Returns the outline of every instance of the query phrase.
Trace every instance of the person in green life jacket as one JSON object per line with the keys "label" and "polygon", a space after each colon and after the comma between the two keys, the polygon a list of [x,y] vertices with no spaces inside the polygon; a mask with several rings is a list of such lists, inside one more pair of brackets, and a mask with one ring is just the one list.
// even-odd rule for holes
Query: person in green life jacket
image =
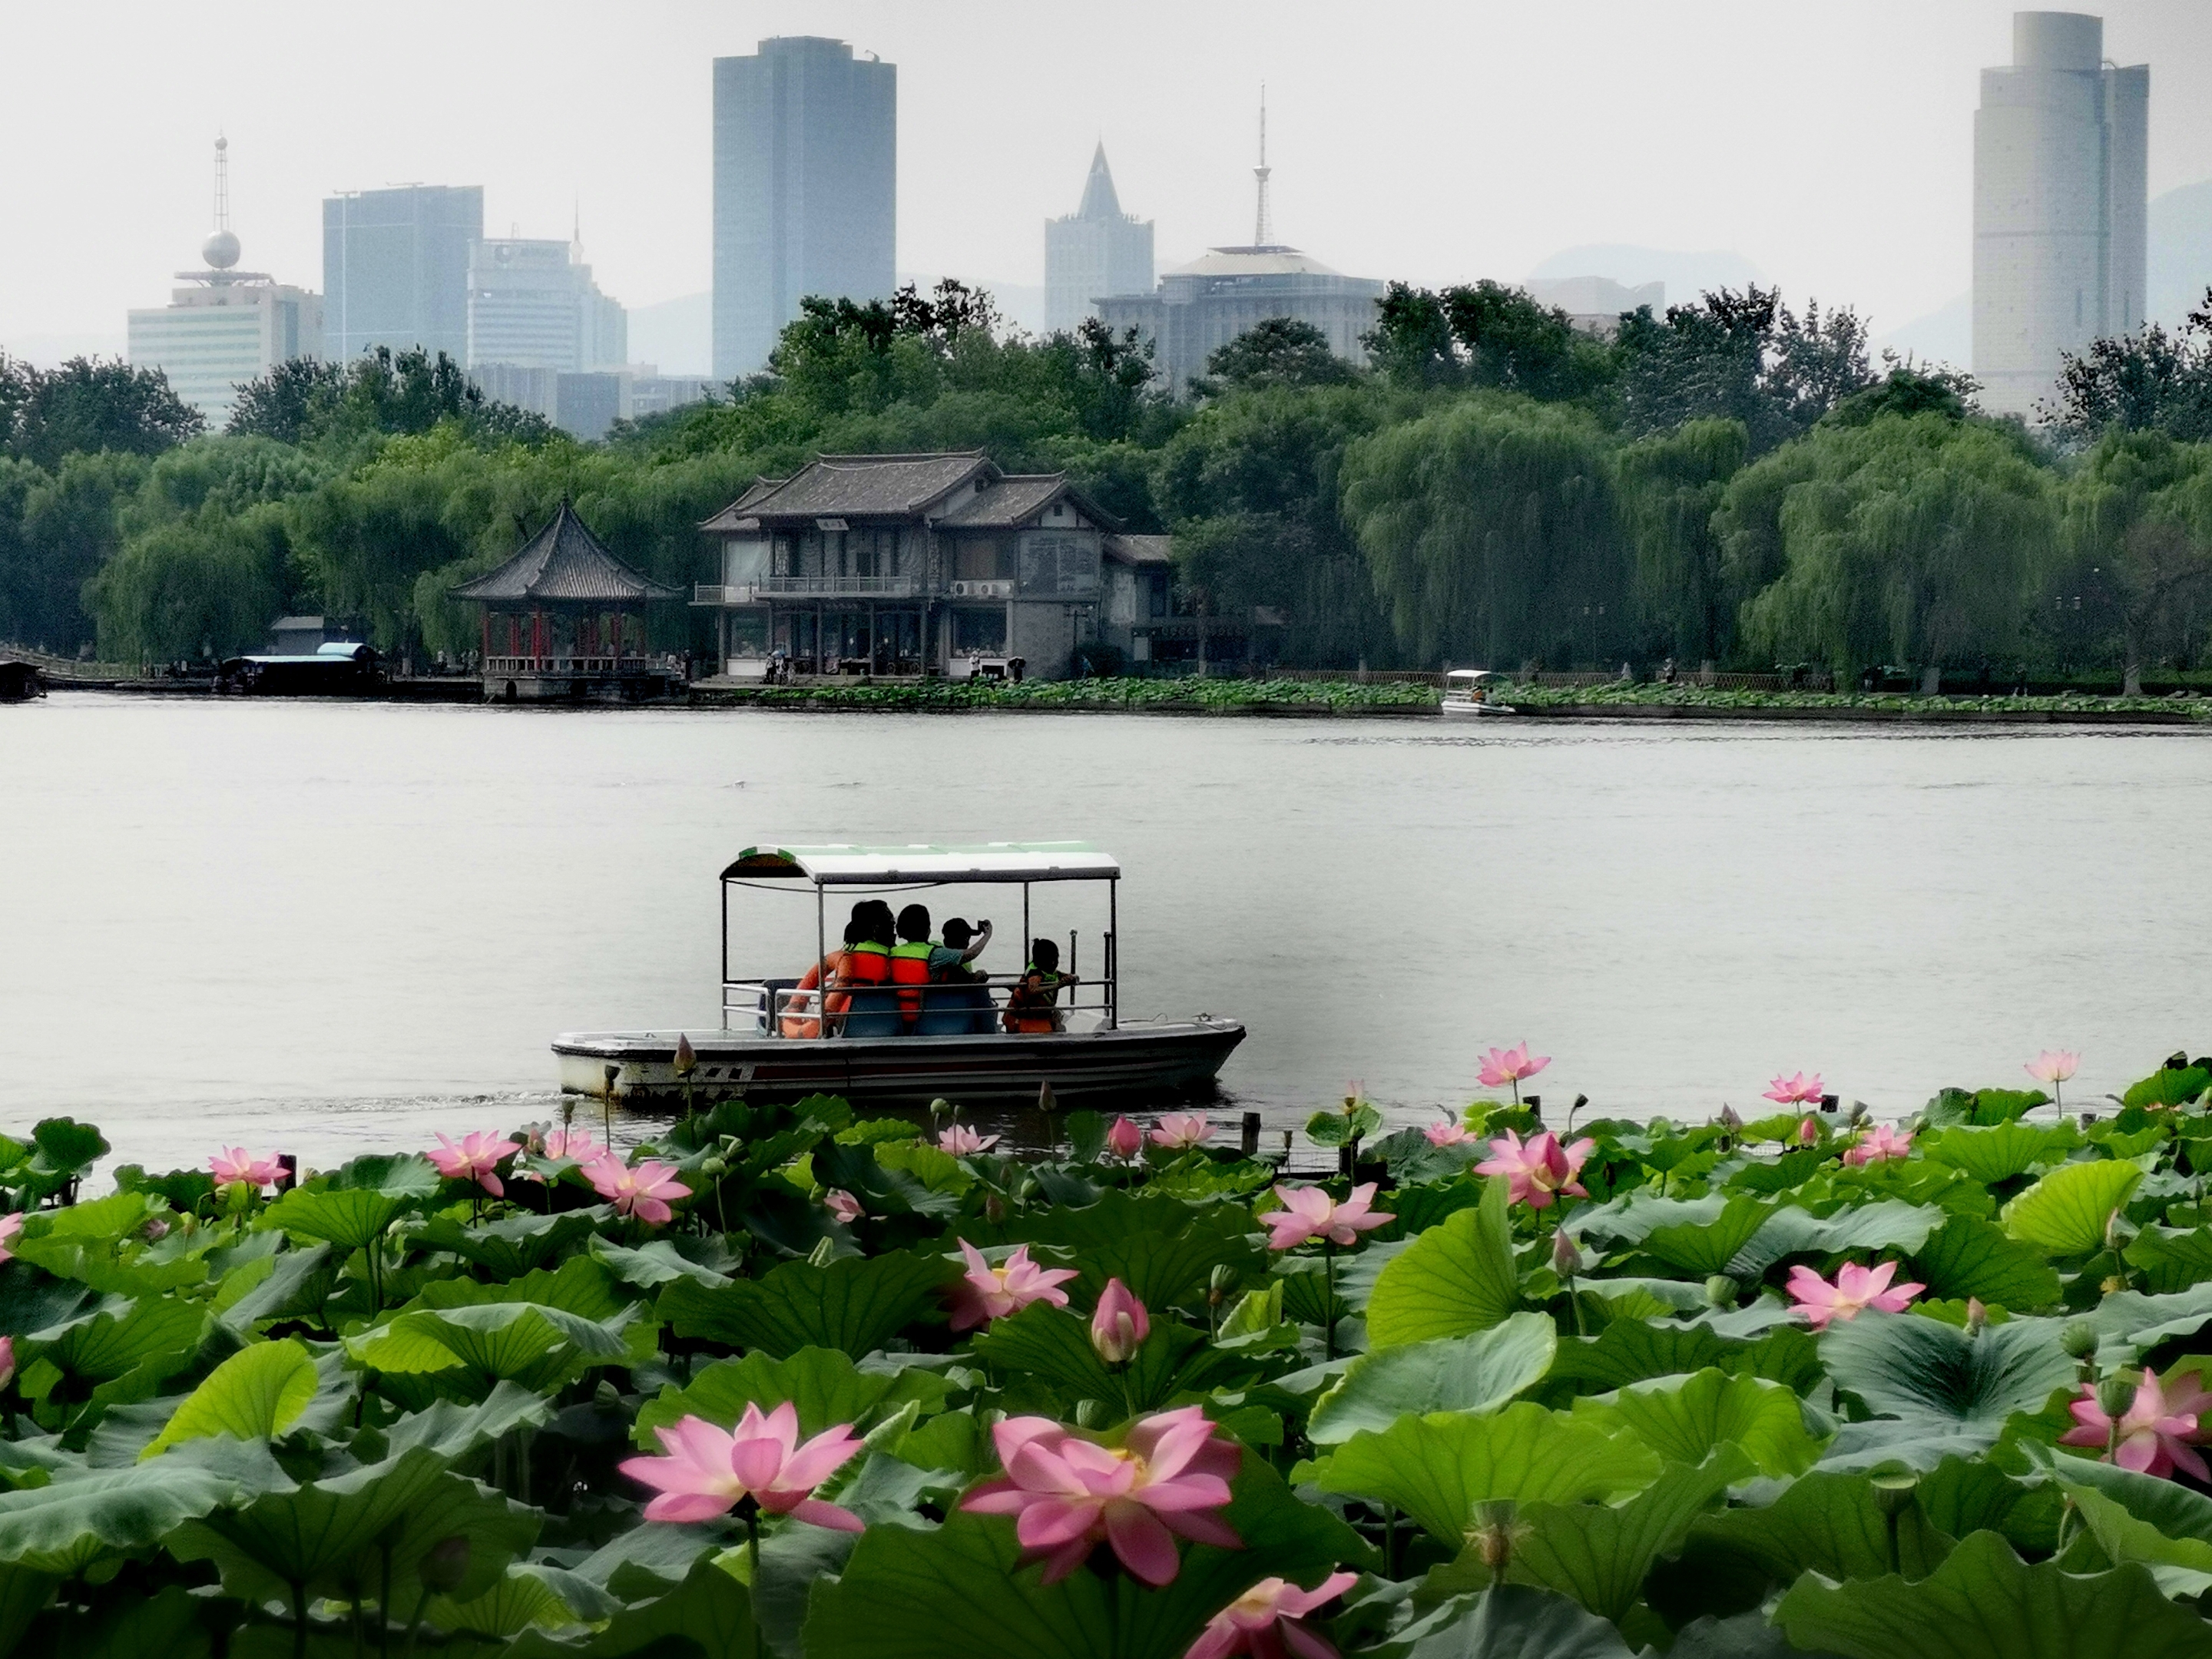
{"label": "person in green life jacket", "polygon": [[1033,939],[1029,964],[1019,983],[1011,990],[1001,1018],[1006,1031],[1016,1034],[1041,1034],[1064,1030],[1064,1013],[1055,1006],[1060,989],[1079,982],[1074,975],[1062,975],[1059,971],[1060,957],[1056,944],[1048,938]]}
{"label": "person in green life jacket", "polygon": [[931,937],[932,918],[927,906],[914,902],[903,908],[896,916],[896,941],[890,951],[890,978],[899,988],[896,993],[902,1033],[912,1033],[917,1026],[923,1002],[922,988],[930,978],[930,959],[936,947]]}
{"label": "person in green life jacket", "polygon": [[925,1006],[915,1029],[920,1035],[968,1035],[990,1032],[994,1024],[989,992],[984,988],[988,975],[969,966],[988,945],[993,929],[988,919],[972,927],[963,918],[952,917],[943,923],[942,943],[933,949],[929,959],[929,989],[925,995]]}

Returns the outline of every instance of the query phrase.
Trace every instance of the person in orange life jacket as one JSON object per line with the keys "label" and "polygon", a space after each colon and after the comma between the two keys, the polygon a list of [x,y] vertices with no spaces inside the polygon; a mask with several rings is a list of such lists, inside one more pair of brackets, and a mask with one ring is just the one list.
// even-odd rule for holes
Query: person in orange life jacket
{"label": "person in orange life jacket", "polygon": [[854,907],[854,921],[860,925],[862,937],[845,953],[845,970],[841,983],[854,988],[843,1032],[849,1036],[896,1036],[899,1029],[898,1010],[891,992],[872,988],[890,985],[893,978],[893,952],[896,942],[894,920],[889,905],[881,900],[866,900]]}
{"label": "person in orange life jacket", "polygon": [[1055,1005],[1060,988],[1078,983],[1078,976],[1058,973],[1060,957],[1055,942],[1042,937],[1032,941],[1030,963],[1020,981],[1011,991],[1001,1018],[1006,1032],[1019,1034],[1039,1034],[1064,1030],[1064,1017]]}
{"label": "person in orange life jacket", "polygon": [[[819,1020],[813,1016],[813,996],[797,994],[817,992],[825,980],[833,986],[849,983],[846,967],[850,952],[864,935],[865,925],[856,915],[845,925],[842,949],[833,951],[826,960],[814,963],[799,981],[787,1003],[780,1024],[783,1037],[814,1039],[822,1034]],[[846,1012],[851,998],[847,994],[833,991],[823,998],[823,1012],[833,1018]]]}
{"label": "person in orange life jacket", "polygon": [[933,1036],[987,1034],[995,1027],[991,997],[984,984],[988,976],[968,966],[988,945],[992,926],[987,920],[972,927],[963,918],[953,917],[943,923],[943,944],[933,949],[929,960],[929,981],[933,988],[925,994],[925,1007],[915,1029],[918,1034]]}

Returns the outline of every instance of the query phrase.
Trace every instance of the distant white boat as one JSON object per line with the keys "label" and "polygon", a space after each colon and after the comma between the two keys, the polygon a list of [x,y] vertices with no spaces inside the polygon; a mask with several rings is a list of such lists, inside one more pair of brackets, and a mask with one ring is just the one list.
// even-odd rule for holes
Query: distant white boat
{"label": "distant white boat", "polygon": [[1492,671],[1474,669],[1454,669],[1444,672],[1441,712],[1447,717],[1473,717],[1509,715],[1516,712],[1512,708],[1492,700],[1492,682],[1497,678]]}

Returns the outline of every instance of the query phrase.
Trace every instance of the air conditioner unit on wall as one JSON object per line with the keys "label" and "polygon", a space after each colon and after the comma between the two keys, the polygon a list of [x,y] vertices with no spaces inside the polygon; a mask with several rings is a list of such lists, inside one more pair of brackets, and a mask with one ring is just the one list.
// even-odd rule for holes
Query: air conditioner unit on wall
{"label": "air conditioner unit on wall", "polygon": [[1010,580],[956,580],[950,585],[953,598],[977,599],[1006,599],[1013,597],[1014,583]]}

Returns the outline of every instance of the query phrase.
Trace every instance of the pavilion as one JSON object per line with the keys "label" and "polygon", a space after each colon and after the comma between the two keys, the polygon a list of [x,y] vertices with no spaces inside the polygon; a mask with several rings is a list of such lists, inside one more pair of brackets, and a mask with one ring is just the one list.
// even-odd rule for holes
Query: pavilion
{"label": "pavilion", "polygon": [[482,604],[482,673],[486,697],[496,701],[639,701],[670,694],[679,688],[683,672],[669,659],[648,655],[645,607],[686,598],[683,591],[653,580],[618,559],[586,526],[564,495],[555,517],[511,558],[493,571],[451,590],[451,597]]}

